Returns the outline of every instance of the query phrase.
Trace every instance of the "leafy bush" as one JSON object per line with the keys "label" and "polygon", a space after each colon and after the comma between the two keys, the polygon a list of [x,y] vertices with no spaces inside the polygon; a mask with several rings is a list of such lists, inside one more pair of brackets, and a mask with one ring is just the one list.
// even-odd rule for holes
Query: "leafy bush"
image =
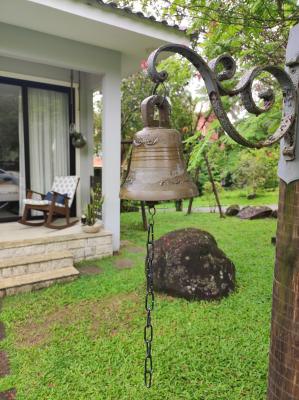
{"label": "leafy bush", "polygon": [[240,159],[233,174],[234,180],[239,187],[243,187],[247,186],[251,191],[252,193],[256,193],[257,190],[263,188],[273,188],[277,186],[278,181],[277,174],[278,152],[275,148],[272,152],[266,149],[259,150],[253,150],[241,153]]}

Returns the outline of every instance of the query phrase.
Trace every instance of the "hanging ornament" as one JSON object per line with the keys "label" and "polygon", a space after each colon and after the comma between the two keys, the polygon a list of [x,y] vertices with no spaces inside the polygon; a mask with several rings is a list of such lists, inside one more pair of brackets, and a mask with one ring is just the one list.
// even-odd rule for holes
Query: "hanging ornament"
{"label": "hanging ornament", "polygon": [[[74,112],[74,91],[73,82],[74,84],[73,70],[71,70],[70,80],[71,82],[70,103],[71,101],[71,120],[69,128],[69,133],[71,137],[71,141],[73,146],[76,148],[81,148],[85,146],[87,142],[87,140],[85,136],[81,133],[76,131],[75,117]],[[78,100],[80,105],[80,71],[79,73],[79,98]]]}
{"label": "hanging ornament", "polygon": [[[188,173],[184,162],[181,135],[178,131],[170,128],[170,106],[165,96],[153,95],[142,101],[141,108],[144,128],[134,135],[132,151],[127,175],[121,187],[120,195],[121,199],[145,201],[148,207],[149,219],[146,249],[147,248],[145,268],[146,282],[146,297],[145,301],[146,323],[144,330],[144,340],[146,348],[144,367],[144,382],[146,387],[150,388],[152,384],[153,372],[152,347],[153,337],[153,329],[151,315],[155,304],[153,283],[154,237],[154,216],[156,212],[155,203],[164,200],[178,200],[198,196],[198,190]],[[159,112],[159,120],[154,120],[155,106]]]}

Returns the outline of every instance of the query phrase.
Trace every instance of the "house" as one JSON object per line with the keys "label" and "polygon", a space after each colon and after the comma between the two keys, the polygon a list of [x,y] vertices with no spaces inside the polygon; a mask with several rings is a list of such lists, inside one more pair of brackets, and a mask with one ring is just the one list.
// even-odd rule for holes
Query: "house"
{"label": "house", "polygon": [[[29,187],[40,192],[48,191],[55,175],[77,174],[81,178],[72,215],[80,216],[82,208],[90,199],[90,178],[93,174],[93,92],[100,91],[103,96],[103,134],[102,145],[103,153],[102,186],[105,201],[103,207],[103,221],[105,229],[112,233],[113,250],[118,250],[120,243],[120,202],[119,198],[121,141],[120,128],[120,87],[122,78],[140,69],[141,60],[146,59],[151,51],[168,42],[188,44],[188,37],[176,26],[169,26],[165,21],[159,22],[153,17],[146,18],[141,12],[134,13],[130,8],[119,8],[115,3],[96,0],[1,0],[0,7],[0,223],[17,220],[21,210],[21,200],[25,195],[25,189]],[[74,148],[69,135],[69,126],[74,119],[77,130],[85,135],[88,143],[82,148]],[[73,71],[73,82],[71,82],[71,71]]]}

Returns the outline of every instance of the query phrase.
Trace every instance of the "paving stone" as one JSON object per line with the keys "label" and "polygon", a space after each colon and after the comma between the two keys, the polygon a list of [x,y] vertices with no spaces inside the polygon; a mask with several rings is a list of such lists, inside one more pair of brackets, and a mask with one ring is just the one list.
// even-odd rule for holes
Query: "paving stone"
{"label": "paving stone", "polygon": [[119,269],[128,269],[133,267],[134,263],[132,260],[128,259],[119,259],[115,261],[115,266]]}
{"label": "paving stone", "polygon": [[0,400],[15,400],[16,398],[16,389],[11,389],[9,390],[4,392],[0,392]]}
{"label": "paving stone", "polygon": [[10,374],[10,369],[8,357],[6,352],[4,351],[0,351],[0,376],[1,378],[6,376]]}
{"label": "paving stone", "polygon": [[5,328],[4,323],[0,321],[0,340],[3,340],[5,337]]}
{"label": "paving stone", "polygon": [[97,275],[102,273],[103,272],[102,269],[94,265],[86,265],[88,266],[77,267],[78,272],[79,270],[80,275]]}

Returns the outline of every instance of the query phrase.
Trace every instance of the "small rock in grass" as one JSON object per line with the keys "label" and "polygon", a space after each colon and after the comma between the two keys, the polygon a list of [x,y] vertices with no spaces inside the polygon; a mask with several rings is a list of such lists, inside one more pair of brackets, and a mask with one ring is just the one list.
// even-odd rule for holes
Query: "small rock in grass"
{"label": "small rock in grass", "polygon": [[246,206],[248,207],[245,207],[239,212],[237,216],[241,219],[248,219],[250,220],[264,218],[270,217],[272,214],[272,210],[270,207],[264,206],[254,206],[256,207],[250,206]]}
{"label": "small rock in grass", "polygon": [[234,216],[238,214],[240,210],[240,206],[235,204],[230,206],[226,209],[225,214],[227,216]]}
{"label": "small rock in grass", "polygon": [[274,210],[273,210],[271,215],[272,217],[277,219],[278,217],[278,210],[276,209]]}
{"label": "small rock in grass", "polygon": [[170,232],[155,241],[154,262],[154,289],[173,296],[182,297],[190,300],[194,299],[205,300],[220,299],[233,291],[235,287],[235,268],[233,264],[218,247],[216,242],[213,236],[207,232],[193,228],[188,228]]}
{"label": "small rock in grass", "polygon": [[250,194],[248,194],[247,197],[247,199],[251,200],[256,198],[258,196],[254,193]]}

